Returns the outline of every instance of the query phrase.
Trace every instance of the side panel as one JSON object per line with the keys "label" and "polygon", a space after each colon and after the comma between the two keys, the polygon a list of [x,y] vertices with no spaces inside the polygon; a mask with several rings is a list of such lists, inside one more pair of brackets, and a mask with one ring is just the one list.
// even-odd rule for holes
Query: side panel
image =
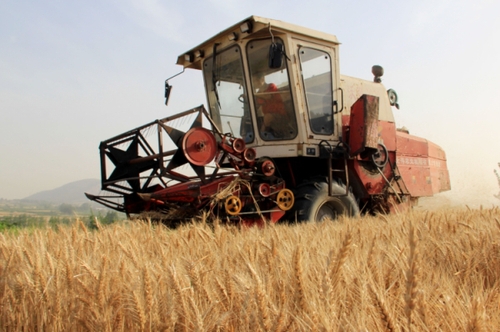
{"label": "side panel", "polygon": [[362,152],[367,148],[377,149],[377,147],[379,134],[377,129],[378,125],[379,105],[379,98],[371,95],[362,95],[353,105],[351,109],[351,114],[349,124],[349,136],[350,156],[352,157]]}
{"label": "side panel", "polygon": [[411,195],[415,197],[426,196],[431,196],[442,191],[451,190],[449,175],[447,168],[445,152],[437,145],[425,139],[421,138],[402,132],[397,132],[397,157],[396,161],[402,177]]}
{"label": "side panel", "polygon": [[447,166],[445,153],[443,149],[437,145],[431,142],[428,142],[429,146],[429,152],[430,172],[432,184],[433,193],[451,190],[451,186],[450,182],[449,173]]}
{"label": "side panel", "polygon": [[[401,194],[408,194],[403,185],[397,185],[392,181],[394,177],[392,164],[394,166],[396,159],[396,130],[394,122],[386,120],[387,116],[381,119],[380,109],[385,107],[385,97],[386,93],[384,89],[378,89],[381,91],[373,91],[381,95],[362,94],[351,106],[348,115],[343,115],[342,119],[344,140],[350,147],[350,155],[352,159],[349,163],[353,171],[350,175],[358,197],[366,198],[369,196],[383,194],[389,186],[387,181],[391,181],[396,191]],[[375,151],[383,151],[383,145],[386,149],[386,154],[381,155],[390,160],[379,170],[372,160],[372,156]]]}
{"label": "side panel", "polygon": [[[357,176],[354,180],[359,184],[357,194],[362,197],[369,195],[382,194],[387,185],[387,182],[374,167],[370,158],[363,158],[359,155],[350,162],[351,169],[355,171],[350,174]],[[389,161],[382,170],[382,172],[387,179],[392,179],[393,173],[391,166],[395,164],[396,156],[396,130],[394,122],[380,121],[376,121],[376,130],[377,143],[384,144],[389,153]],[[343,129],[343,134],[345,138],[353,128],[351,128],[348,132],[347,129],[352,122],[352,115],[353,111],[351,108],[351,115],[345,115],[342,117]],[[403,193],[407,193],[403,188]]]}
{"label": "side panel", "polygon": [[[378,121],[377,125],[378,129],[378,142],[384,144],[388,150],[391,163],[397,165],[400,174],[406,188],[402,185],[403,193],[408,193],[413,197],[431,196],[437,193],[449,190],[451,189],[449,175],[447,167],[445,151],[437,145],[425,139],[414,136],[400,131],[396,131],[395,124],[391,122],[382,121]],[[371,195],[382,193],[386,183],[379,173],[375,172],[364,166],[370,164],[369,161],[365,160],[358,155],[351,164],[363,188],[364,194]],[[350,131],[353,131],[352,122],[353,124],[352,116],[343,116],[344,138],[348,133],[347,128],[351,125]],[[390,180],[392,177],[392,172],[388,164],[383,170],[384,176]],[[351,108],[351,112],[357,112]]]}

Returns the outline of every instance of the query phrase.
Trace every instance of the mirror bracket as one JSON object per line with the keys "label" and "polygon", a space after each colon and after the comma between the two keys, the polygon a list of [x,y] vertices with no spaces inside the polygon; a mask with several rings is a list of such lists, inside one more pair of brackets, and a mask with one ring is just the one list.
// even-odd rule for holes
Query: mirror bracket
{"label": "mirror bracket", "polygon": [[167,82],[171,79],[184,73],[185,69],[185,67],[182,68],[184,69],[180,72],[165,80],[165,104],[167,107],[169,99],[169,98],[172,88],[172,86]]}

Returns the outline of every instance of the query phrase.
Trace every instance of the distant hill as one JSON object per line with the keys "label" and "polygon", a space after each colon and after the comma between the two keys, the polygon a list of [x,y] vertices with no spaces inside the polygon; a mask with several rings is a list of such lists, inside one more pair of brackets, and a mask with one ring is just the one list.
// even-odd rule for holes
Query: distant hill
{"label": "distant hill", "polygon": [[101,182],[97,179],[86,179],[69,183],[58,188],[39,192],[25,198],[22,200],[43,201],[54,203],[64,203],[78,205],[90,202],[86,197],[84,193],[86,192],[94,194],[98,194],[101,190]]}

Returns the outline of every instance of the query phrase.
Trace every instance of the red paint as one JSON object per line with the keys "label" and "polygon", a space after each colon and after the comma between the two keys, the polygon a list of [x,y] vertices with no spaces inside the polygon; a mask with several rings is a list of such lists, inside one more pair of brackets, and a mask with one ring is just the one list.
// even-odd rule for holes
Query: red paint
{"label": "red paint", "polygon": [[[393,181],[392,186],[404,194],[408,194],[414,198],[431,195],[450,189],[449,173],[447,168],[445,152],[437,145],[427,140],[396,130],[394,122],[378,121],[378,141],[386,146],[389,153],[389,162],[382,171],[385,177],[390,181],[394,176],[391,164],[398,170],[402,180],[401,188]],[[350,167],[357,179],[363,184],[365,195],[374,195],[386,192],[388,184],[376,170],[365,166],[369,165],[369,158],[364,158],[362,153],[358,153],[350,162]],[[351,135],[349,126],[353,123],[349,115],[343,115],[342,120],[343,139],[349,144],[349,139],[356,136]],[[409,198],[411,203],[405,202],[401,204],[411,206],[415,203]],[[391,205],[401,205],[398,201],[394,200]],[[356,146],[360,143],[355,142]]]}
{"label": "red paint", "polygon": [[411,195],[415,197],[426,196],[431,196],[437,193],[451,189],[445,154],[443,149],[428,140],[398,131],[397,134],[397,163],[403,179]]}
{"label": "red paint", "polygon": [[378,112],[379,108],[378,106],[379,98],[374,96],[364,95],[355,102],[351,108],[351,113],[349,121],[349,142],[350,150],[349,152],[351,157],[363,152],[368,148],[376,148],[378,140],[377,124],[378,122]]}
{"label": "red paint", "polygon": [[182,202],[189,203],[194,202],[198,199],[209,197],[215,194],[228,185],[234,180],[234,176],[231,175],[217,179],[205,185],[204,185],[199,181],[195,181],[180,183],[176,184],[155,192],[151,194],[151,198],[162,201],[177,202]]}
{"label": "red paint", "polygon": [[204,166],[211,162],[215,157],[217,153],[217,143],[214,135],[208,130],[202,127],[196,127],[189,130],[184,136],[182,142],[182,147],[185,157],[193,164],[197,166]]}

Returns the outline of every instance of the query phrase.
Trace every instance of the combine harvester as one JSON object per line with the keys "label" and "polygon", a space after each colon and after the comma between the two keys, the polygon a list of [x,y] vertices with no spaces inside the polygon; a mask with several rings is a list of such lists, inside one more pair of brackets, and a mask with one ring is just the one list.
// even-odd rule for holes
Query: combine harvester
{"label": "combine harvester", "polygon": [[[451,189],[445,154],[439,146],[396,128],[392,108],[399,108],[396,92],[381,85],[382,67],[372,66],[373,82],[341,75],[339,67],[339,43],[335,36],[275,20],[252,16],[227,29],[178,57],[177,63],[184,68],[202,70],[209,111],[202,106],[149,123],[100,143],[102,189],[110,195],[86,195],[90,199],[130,216],[147,212],[162,213],[166,222],[188,220],[203,211],[229,222],[251,224],[267,222],[335,219],[339,215],[406,210],[416,204],[419,197],[431,195]],[[165,96],[167,105],[171,87],[168,78],[165,83]]]}

